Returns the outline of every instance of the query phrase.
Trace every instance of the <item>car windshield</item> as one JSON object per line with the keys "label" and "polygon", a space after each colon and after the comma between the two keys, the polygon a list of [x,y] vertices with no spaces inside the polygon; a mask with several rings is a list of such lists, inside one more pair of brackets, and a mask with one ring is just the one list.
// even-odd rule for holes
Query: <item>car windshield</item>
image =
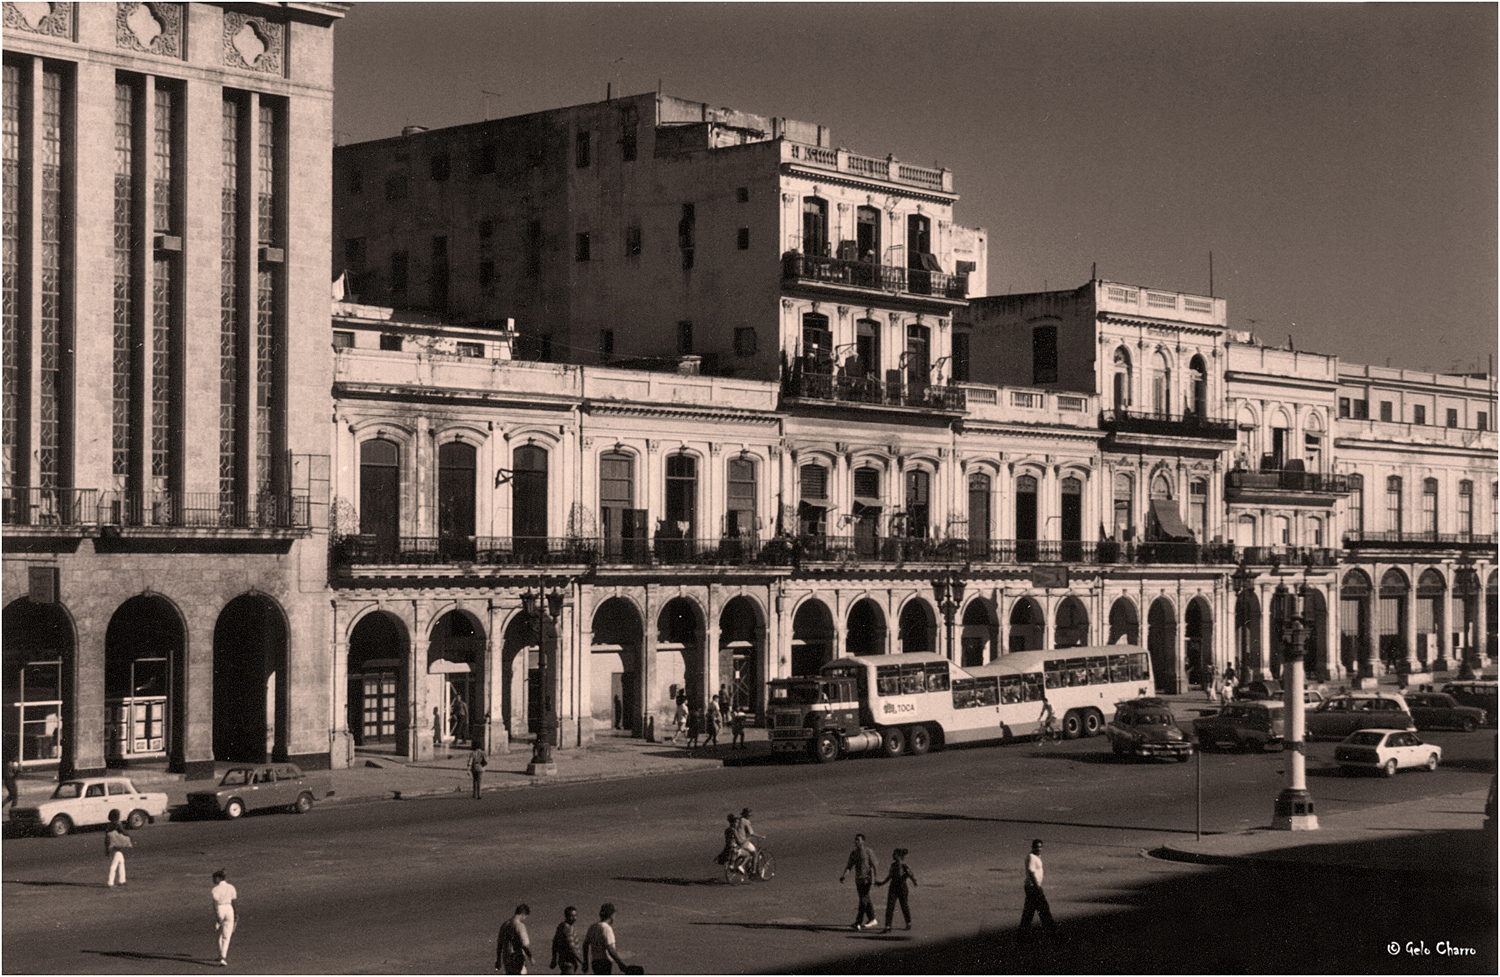
{"label": "car windshield", "polygon": [[73,799],[82,796],[83,788],[83,783],[78,781],[67,781],[59,784],[52,796],[55,799]]}
{"label": "car windshield", "polygon": [[1346,742],[1351,745],[1366,746],[1379,746],[1385,737],[1384,733],[1365,731],[1367,732],[1358,732],[1350,736]]}
{"label": "car windshield", "polygon": [[821,701],[828,701],[824,698],[820,700],[820,684],[815,681],[806,681],[774,686],[771,690],[771,699],[774,704],[786,703],[797,704],[812,704]]}
{"label": "car windshield", "polygon": [[1168,725],[1172,724],[1172,719],[1168,714],[1157,712],[1142,712],[1136,714],[1135,724],[1140,725]]}
{"label": "car windshield", "polygon": [[220,784],[222,786],[237,786],[244,785],[250,782],[249,777],[249,771],[244,769],[231,769],[225,773]]}
{"label": "car windshield", "polygon": [[1246,718],[1252,713],[1248,707],[1240,706],[1230,706],[1223,709],[1220,714],[1223,718]]}

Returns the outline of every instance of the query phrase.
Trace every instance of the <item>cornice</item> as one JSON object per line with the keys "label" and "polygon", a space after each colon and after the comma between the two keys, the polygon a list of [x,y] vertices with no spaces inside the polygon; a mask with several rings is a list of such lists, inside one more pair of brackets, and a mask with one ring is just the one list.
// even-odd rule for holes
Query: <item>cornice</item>
{"label": "cornice", "polygon": [[959,194],[915,188],[907,184],[894,183],[850,176],[841,172],[805,167],[795,163],[782,163],[783,175],[792,175],[817,182],[879,192],[886,195],[896,195],[907,198],[951,205],[959,199]]}

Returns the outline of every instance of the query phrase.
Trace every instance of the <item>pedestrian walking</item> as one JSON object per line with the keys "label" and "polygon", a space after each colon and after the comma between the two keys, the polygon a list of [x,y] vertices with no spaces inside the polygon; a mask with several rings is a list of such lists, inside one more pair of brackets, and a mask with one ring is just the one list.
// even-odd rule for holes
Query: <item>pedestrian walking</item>
{"label": "pedestrian walking", "polygon": [[113,887],[118,883],[121,887],[127,884],[124,850],[133,847],[133,842],[121,820],[121,812],[113,809],[109,815],[109,823],[105,836],[105,849],[109,862],[107,886]]}
{"label": "pedestrian walking", "polygon": [[1234,692],[1234,674],[1232,666],[1227,666],[1221,680],[1220,695],[1221,702],[1226,704],[1232,700]]}
{"label": "pedestrian walking", "polygon": [[7,803],[14,807],[18,799],[18,780],[20,765],[16,759],[11,758],[6,760],[3,768],[4,778],[5,798],[4,802],[0,803],[0,807]]}
{"label": "pedestrian walking", "polygon": [[724,724],[728,723],[731,708],[729,695],[727,685],[721,684],[717,696],[722,717]]}
{"label": "pedestrian walking", "polygon": [[1203,683],[1203,687],[1206,697],[1209,702],[1214,702],[1217,697],[1217,679],[1215,667],[1211,664],[1207,666],[1206,676]]}
{"label": "pedestrian walking", "polygon": [[550,967],[558,970],[563,974],[577,974],[582,972],[583,962],[582,944],[577,929],[577,907],[569,906],[565,909],[563,921],[559,923],[553,937]]}
{"label": "pedestrian walking", "polygon": [[481,746],[476,743],[467,761],[467,768],[471,776],[472,790],[472,799],[482,799],[482,781],[484,769],[487,765],[487,757]]}
{"label": "pedestrian walking", "polygon": [[497,938],[495,968],[502,973],[513,974],[527,974],[527,964],[533,959],[526,922],[530,912],[529,905],[523,903],[516,906],[513,916],[501,925]]}
{"label": "pedestrian walking", "polygon": [[680,736],[686,735],[688,726],[689,712],[687,704],[687,696],[685,692],[679,692],[676,701],[676,710],[674,720],[674,734],[671,742],[676,745]]}
{"label": "pedestrian walking", "polygon": [[703,716],[702,712],[696,705],[690,704],[688,721],[689,737],[687,748],[691,750],[698,748],[700,736],[702,732]]}
{"label": "pedestrian walking", "polygon": [[746,717],[744,712],[740,710],[734,710],[731,717],[732,749],[745,749],[745,729]]}
{"label": "pedestrian walking", "polygon": [[905,862],[908,850],[904,848],[897,848],[893,851],[892,859],[887,878],[876,883],[877,886],[890,885],[887,895],[884,932],[890,933],[895,910],[899,902],[906,930],[911,930],[911,915],[908,903],[908,882],[912,885],[917,885],[917,879]]}
{"label": "pedestrian walking", "polygon": [[613,965],[618,965],[624,972],[628,968],[618,954],[613,926],[615,907],[612,903],[604,903],[599,910],[599,921],[591,925],[585,936],[583,952],[583,961],[593,974],[613,974]]}
{"label": "pedestrian walking", "polygon": [[223,967],[228,965],[227,957],[232,937],[237,925],[237,889],[227,881],[227,874],[222,869],[214,872],[212,877],[214,882],[210,895],[214,906],[219,954],[218,965]]}
{"label": "pedestrian walking", "polygon": [[1043,929],[1050,936],[1055,934],[1056,929],[1043,888],[1044,868],[1041,853],[1043,842],[1039,839],[1035,839],[1024,865],[1025,878],[1024,885],[1025,902],[1018,932],[1019,937],[1029,937],[1031,930],[1031,921],[1034,914],[1039,915]]}
{"label": "pedestrian walking", "polygon": [[718,695],[713,695],[707,710],[707,740],[704,746],[718,746],[717,738],[723,723],[723,714],[720,708]]}
{"label": "pedestrian walking", "polygon": [[851,929],[860,930],[875,925],[876,917],[871,895],[876,869],[873,854],[866,844],[865,836],[860,833],[855,835],[854,845],[839,881],[843,884],[851,870],[854,874],[859,902],[856,919]]}

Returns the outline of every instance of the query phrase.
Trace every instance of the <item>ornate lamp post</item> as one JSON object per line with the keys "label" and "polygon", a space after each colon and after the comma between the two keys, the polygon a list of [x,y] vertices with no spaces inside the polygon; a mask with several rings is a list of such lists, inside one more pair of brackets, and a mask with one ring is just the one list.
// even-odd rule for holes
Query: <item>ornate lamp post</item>
{"label": "ornate lamp post", "polygon": [[557,775],[553,753],[558,727],[556,704],[556,656],[557,638],[556,625],[561,615],[565,595],[561,589],[546,590],[544,579],[538,577],[537,590],[527,589],[521,596],[524,614],[535,618],[537,628],[539,679],[542,685],[541,710],[532,759],[526,770],[528,775],[541,776]]}
{"label": "ornate lamp post", "polygon": [[1289,782],[1276,798],[1272,828],[1280,830],[1318,830],[1313,799],[1306,787],[1305,766],[1304,661],[1309,630],[1304,614],[1309,588],[1305,581],[1295,593],[1283,583],[1278,584],[1273,600],[1284,648],[1285,707],[1288,728],[1286,735],[1290,755]]}
{"label": "ornate lamp post", "polygon": [[952,661],[959,661],[955,655],[954,640],[954,624],[956,611],[963,599],[966,589],[966,584],[957,571],[950,571],[947,576],[933,581],[933,592],[944,617],[947,657]]}

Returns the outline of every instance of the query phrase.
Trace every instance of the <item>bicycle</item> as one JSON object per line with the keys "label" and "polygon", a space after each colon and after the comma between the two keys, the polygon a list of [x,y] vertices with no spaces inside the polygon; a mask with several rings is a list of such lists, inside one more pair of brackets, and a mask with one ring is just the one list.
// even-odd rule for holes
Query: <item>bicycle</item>
{"label": "bicycle", "polygon": [[730,859],[723,865],[725,882],[729,884],[740,884],[755,880],[768,881],[775,876],[774,857],[762,848],[758,848],[752,856],[740,855]]}
{"label": "bicycle", "polygon": [[1057,721],[1055,715],[1050,714],[1042,722],[1038,730],[1037,737],[1038,743],[1044,744],[1049,741],[1054,743],[1059,742],[1063,739],[1063,732],[1060,725]]}

